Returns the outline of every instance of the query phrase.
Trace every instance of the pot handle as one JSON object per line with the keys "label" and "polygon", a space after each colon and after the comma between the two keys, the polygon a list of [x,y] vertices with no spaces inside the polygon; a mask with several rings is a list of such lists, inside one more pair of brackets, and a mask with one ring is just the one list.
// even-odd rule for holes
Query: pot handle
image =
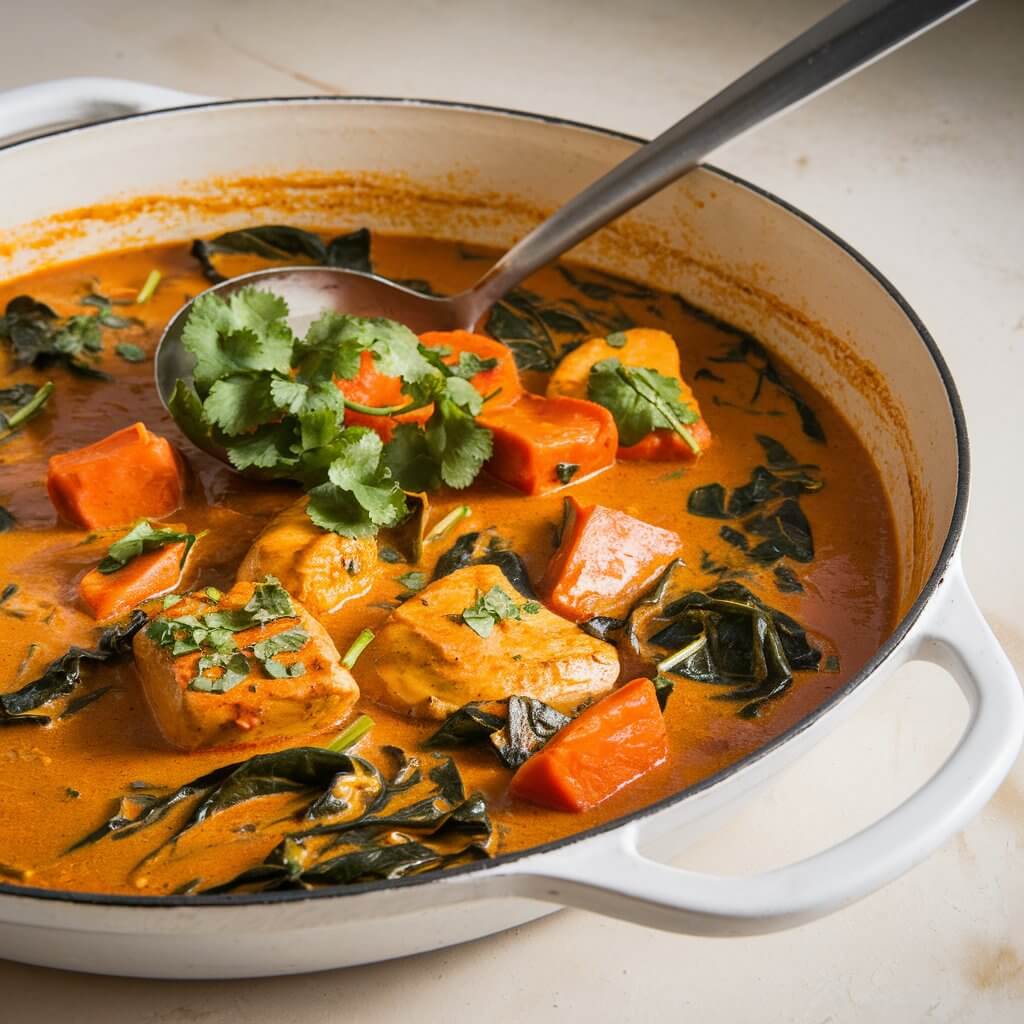
{"label": "pot handle", "polygon": [[1016,673],[978,609],[956,562],[951,565],[911,649],[911,656],[937,663],[950,670],[970,704],[970,720],[955,749],[930,780],[900,806],[863,831],[814,856],[782,868],[747,877],[725,877],[692,872],[650,860],[639,851],[643,819],[615,831],[613,840],[598,840],[539,855],[534,866],[525,861],[510,865],[509,874],[518,875],[514,889],[520,894],[679,933],[722,936],[767,933],[815,919],[871,893],[924,859],[955,833],[986,803],[1011,768],[1024,736],[1024,702]]}
{"label": "pot handle", "polygon": [[207,101],[208,97],[150,84],[120,79],[96,77],[75,77],[38,83],[20,87],[0,93],[0,143],[41,133],[45,130],[151,110],[190,105]]}

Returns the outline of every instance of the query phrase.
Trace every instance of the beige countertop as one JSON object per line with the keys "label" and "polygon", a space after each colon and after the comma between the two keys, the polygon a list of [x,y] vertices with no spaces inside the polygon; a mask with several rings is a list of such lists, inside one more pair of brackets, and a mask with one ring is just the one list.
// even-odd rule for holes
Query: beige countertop
{"label": "beige countertop", "polygon": [[[546,1021],[572,1015],[599,1021],[854,1022],[1007,1022],[1024,1020],[1024,763],[978,818],[925,864],[862,903],[798,930],[755,939],[711,940],[664,934],[571,911],[487,940],[402,961],[312,976],[227,983],[176,983],[104,979],[1,963],[2,1021],[141,1022],[245,1022]],[[958,381],[973,441],[974,483],[964,562],[978,601],[1017,667],[1024,674],[1024,628],[1017,613],[1024,565],[1021,384],[1024,370],[1024,3],[988,0],[920,41],[721,154],[713,161],[767,188],[819,219],[850,242],[896,284],[934,334]],[[1,0],[0,88],[69,75],[111,75],[221,96],[333,93],[431,97],[481,102],[564,116],[650,136],[834,5],[826,0],[634,0],[633,4],[555,0],[349,3],[318,0],[183,0],[161,5],[115,0]],[[868,823],[913,790],[949,752],[967,714],[953,683],[936,669],[910,665],[814,751],[688,853],[686,867],[730,873],[777,865],[814,851]]]}

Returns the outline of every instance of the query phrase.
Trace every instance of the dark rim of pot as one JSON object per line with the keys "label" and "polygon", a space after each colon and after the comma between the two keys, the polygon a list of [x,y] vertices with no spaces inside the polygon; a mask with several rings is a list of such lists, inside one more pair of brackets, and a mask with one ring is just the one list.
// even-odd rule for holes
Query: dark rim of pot
{"label": "dark rim of pot", "polygon": [[[954,424],[957,448],[957,488],[950,525],[936,564],[921,592],[885,642],[853,678],[785,732],[733,764],[694,785],[619,818],[558,840],[454,868],[428,872],[410,877],[307,890],[211,895],[138,896],[46,889],[0,882],[0,895],[106,906],[162,908],[209,905],[239,907],[305,900],[341,899],[366,893],[420,886],[481,872],[572,845],[653,815],[714,787],[772,753],[817,722],[852,693],[895,652],[942,581],[961,537],[966,513],[970,476],[969,443],[962,405],[949,368],[926,327],[896,288],[863,256],[825,226],[782,199],[736,175],[705,163],[702,168],[761,196],[807,224],[857,262],[899,306],[930,355],[944,386]],[[353,104],[434,108],[498,115],[580,130],[636,144],[648,141],[636,136],[564,118],[500,107],[454,101],[368,96],[306,96],[215,101],[113,117],[91,124],[66,127],[0,146],[0,153],[56,136],[91,130],[96,125],[158,117],[190,110],[282,104]]]}

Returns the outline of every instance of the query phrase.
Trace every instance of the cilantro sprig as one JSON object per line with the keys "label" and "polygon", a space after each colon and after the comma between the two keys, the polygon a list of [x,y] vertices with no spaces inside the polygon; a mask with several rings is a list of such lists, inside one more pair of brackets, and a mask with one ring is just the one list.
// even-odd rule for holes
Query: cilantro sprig
{"label": "cilantro sprig", "polygon": [[[409,513],[403,491],[434,490],[442,484],[462,489],[472,482],[491,453],[491,433],[475,422],[483,400],[467,378],[492,367],[490,359],[463,358],[452,368],[436,353],[420,345],[415,333],[395,321],[325,312],[298,338],[287,323],[287,302],[272,293],[246,287],[225,300],[213,292],[197,298],[183,330],[183,344],[196,358],[191,385],[179,379],[169,405],[183,431],[200,447],[219,446],[238,470],[257,470],[265,477],[297,480],[309,490],[308,514],[317,525],[345,536],[361,537],[399,522]],[[388,406],[369,406],[346,398],[335,382],[356,378],[367,352],[379,374],[401,378],[404,402]],[[346,411],[390,417],[433,405],[431,416],[423,427],[402,423],[386,448],[373,430],[345,424]]]}
{"label": "cilantro sprig", "polygon": [[693,452],[699,455],[701,450],[693,434],[686,427],[700,419],[691,405],[683,401],[678,381],[649,368],[625,366],[615,357],[599,361],[591,368],[587,393],[588,399],[607,408],[614,417],[622,446],[631,446],[656,429],[670,429],[683,439]]}
{"label": "cilantro sprig", "polygon": [[531,600],[518,605],[500,586],[496,585],[483,594],[478,594],[477,599],[460,614],[461,621],[480,637],[486,640],[492,633],[495,625],[506,620],[520,620],[523,614],[537,614],[540,610],[540,604]]}
{"label": "cilantro sprig", "polygon": [[148,520],[142,519],[136,522],[130,531],[112,544],[108,549],[107,554],[97,567],[99,573],[110,574],[119,571],[143,553],[158,550],[168,545],[183,542],[185,546],[178,567],[184,567],[189,553],[198,538],[196,534],[168,529],[155,529]]}

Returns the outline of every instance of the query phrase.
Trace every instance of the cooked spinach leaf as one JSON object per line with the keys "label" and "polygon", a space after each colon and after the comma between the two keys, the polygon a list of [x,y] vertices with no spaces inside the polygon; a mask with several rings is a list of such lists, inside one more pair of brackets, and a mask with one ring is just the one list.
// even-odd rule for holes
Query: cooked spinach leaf
{"label": "cooked spinach leaf", "polygon": [[713,483],[695,488],[688,496],[687,509],[690,514],[705,517],[723,519],[730,518],[730,514],[725,509],[727,490],[719,483]]}
{"label": "cooked spinach leaf", "polygon": [[29,420],[40,412],[49,400],[55,388],[53,381],[49,381],[37,388],[31,385],[17,385],[11,388],[0,390],[0,441],[5,440],[22,428]]}
{"label": "cooked spinach leaf", "polygon": [[90,662],[109,662],[126,656],[130,651],[133,638],[147,621],[145,613],[137,610],[124,622],[105,629],[99,636],[96,646],[89,649],[73,646],[66,653],[49,664],[39,677],[15,691],[0,695],[0,726],[20,723],[25,716],[39,724],[46,724],[50,719],[46,716],[26,716],[31,712],[73,692],[80,682],[83,664]]}
{"label": "cooked spinach leaf", "polygon": [[0,533],[4,533],[12,529],[16,526],[17,521],[14,515],[4,506],[0,506]]}
{"label": "cooked spinach leaf", "polygon": [[770,564],[783,557],[789,557],[801,563],[811,562],[815,556],[810,524],[796,500],[788,498],[771,512],[757,514],[744,521],[744,528],[751,534],[766,538],[749,551],[751,559],[762,564]]}
{"label": "cooked spinach leaf", "polygon": [[28,365],[38,368],[59,364],[79,375],[107,380],[109,376],[94,365],[102,349],[101,315],[78,315],[66,318],[59,317],[53,309],[27,295],[20,295],[10,300],[0,321],[0,339],[7,340],[12,353],[15,367]]}
{"label": "cooked spinach leaf", "polygon": [[488,564],[498,566],[512,586],[525,597],[534,601],[538,596],[530,581],[525,563],[519,555],[505,547],[499,537],[492,535],[483,543],[484,531],[473,531],[461,535],[448,550],[438,559],[431,579],[437,580],[469,565]]}
{"label": "cooked spinach leaf", "polygon": [[805,588],[792,569],[784,565],[776,565],[773,570],[773,575],[775,580],[775,584],[778,590],[783,593],[798,593],[803,592]]}
{"label": "cooked spinach leaf", "polygon": [[335,238],[326,243],[316,234],[296,227],[284,225],[263,225],[225,233],[210,240],[196,239],[192,245],[191,253],[201,266],[204,276],[213,283],[220,283],[226,279],[216,268],[213,257],[220,254],[248,254],[272,261],[287,261],[297,257],[314,263],[368,273],[373,272],[370,255],[371,237],[368,229],[363,228]]}
{"label": "cooked spinach leaf", "polygon": [[506,767],[514,770],[545,745],[554,734],[569,723],[571,719],[548,705],[532,697],[514,695],[508,699],[483,702],[471,702],[451,714],[437,731],[424,742],[426,748],[460,746],[488,742]]}
{"label": "cooked spinach leaf", "polygon": [[664,606],[658,617],[659,628],[644,643],[671,653],[657,662],[658,672],[680,675],[698,682],[728,686],[728,692],[715,695],[714,699],[742,702],[739,713],[746,718],[756,716],[767,701],[783,693],[791,685],[794,671],[816,671],[823,653],[809,641],[805,630],[791,617],[767,605],[740,583],[724,582],[706,592],[694,591]]}
{"label": "cooked spinach leaf", "polygon": [[568,484],[573,478],[580,468],[580,464],[568,463],[558,463],[555,468],[556,476],[562,484]]}

